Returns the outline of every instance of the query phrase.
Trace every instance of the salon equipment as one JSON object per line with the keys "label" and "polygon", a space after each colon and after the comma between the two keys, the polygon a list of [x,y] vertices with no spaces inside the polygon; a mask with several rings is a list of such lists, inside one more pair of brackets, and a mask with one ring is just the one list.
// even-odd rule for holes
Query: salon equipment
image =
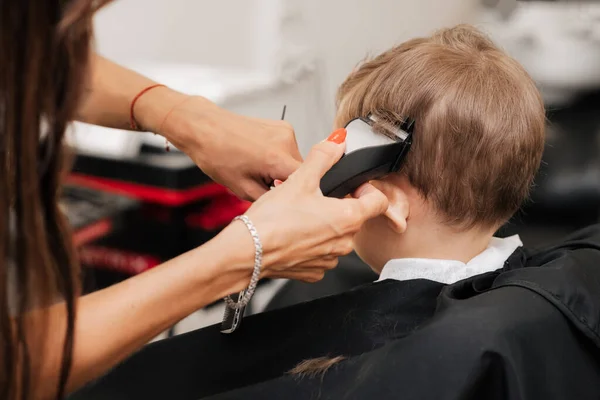
{"label": "salon equipment", "polygon": [[[423,279],[402,281],[388,280],[367,285],[343,293],[246,318],[240,335],[221,335],[217,325],[149,345],[69,400],[110,398],[114,400],[143,399],[311,399],[396,399],[459,399],[597,399],[600,395],[600,279],[600,224],[580,231],[554,244],[535,250],[518,248],[501,269],[448,285]],[[319,357],[341,356],[346,358],[323,373],[307,374],[301,378],[288,372],[300,362]]]}
{"label": "salon equipment", "polygon": [[[123,197],[134,200],[138,206],[120,214],[118,226],[114,226],[109,234],[80,246],[80,258],[84,267],[95,275],[102,275],[104,281],[114,283],[145,271],[204,243],[213,237],[236,216],[242,214],[247,210],[249,203],[238,199],[226,188],[215,183],[198,168],[184,153],[166,151],[146,146],[139,155],[125,158],[112,158],[82,153],[77,154],[72,172],[68,178],[69,185],[99,193],[96,201],[101,202],[104,197]],[[109,274],[112,278],[104,279]]]}
{"label": "salon equipment", "polygon": [[60,201],[60,207],[64,211],[68,221],[73,231],[73,238],[75,246],[78,247],[99,239],[111,233],[119,217],[138,206],[135,200],[122,196],[95,190],[73,185],[66,185],[63,189],[62,195]]}
{"label": "salon equipment", "polygon": [[377,120],[372,114],[364,118],[358,118],[351,121],[345,127],[347,132],[345,153],[342,157],[322,178],[320,186],[323,194],[330,197],[342,198],[351,193],[361,185],[371,180],[380,178],[388,174],[399,170],[412,144],[412,135],[414,127],[414,121],[410,119],[393,129],[391,137],[373,130]]}
{"label": "salon equipment", "polygon": [[117,269],[105,268],[106,265],[111,265],[110,260],[126,266],[133,265],[147,264],[149,259],[132,255],[121,254],[115,258],[115,251],[94,251],[94,244],[102,242],[119,234],[127,217],[139,207],[139,203],[135,200],[125,196],[71,184],[67,184],[63,188],[60,203],[61,210],[63,210],[73,231],[73,242],[78,251],[80,262],[91,268],[85,268],[82,272],[84,293],[89,293],[109,286],[126,278],[126,276]]}

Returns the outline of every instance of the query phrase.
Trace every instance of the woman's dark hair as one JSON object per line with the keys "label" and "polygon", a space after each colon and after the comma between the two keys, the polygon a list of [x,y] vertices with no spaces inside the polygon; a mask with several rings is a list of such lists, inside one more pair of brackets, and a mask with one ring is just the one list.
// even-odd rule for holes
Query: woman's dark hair
{"label": "woman's dark hair", "polygon": [[49,313],[42,310],[57,302],[66,308],[66,333],[62,347],[62,363],[56,379],[58,399],[64,396],[73,356],[75,305],[79,290],[79,271],[66,221],[58,206],[61,177],[65,171],[63,138],[68,124],[74,117],[88,77],[87,70],[90,52],[93,13],[106,1],[82,0],[0,0],[0,289],[0,399],[28,399],[42,378],[38,372],[47,354],[45,332],[50,322]]}

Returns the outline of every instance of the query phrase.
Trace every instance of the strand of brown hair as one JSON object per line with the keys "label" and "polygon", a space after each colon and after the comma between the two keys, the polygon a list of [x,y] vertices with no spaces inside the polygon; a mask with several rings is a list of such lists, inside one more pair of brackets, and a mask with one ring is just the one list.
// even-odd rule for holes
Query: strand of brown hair
{"label": "strand of brown hair", "polygon": [[302,361],[289,371],[288,374],[296,376],[300,378],[312,378],[319,377],[323,379],[328,370],[340,362],[347,358],[343,356],[338,356],[334,357],[319,357]]}

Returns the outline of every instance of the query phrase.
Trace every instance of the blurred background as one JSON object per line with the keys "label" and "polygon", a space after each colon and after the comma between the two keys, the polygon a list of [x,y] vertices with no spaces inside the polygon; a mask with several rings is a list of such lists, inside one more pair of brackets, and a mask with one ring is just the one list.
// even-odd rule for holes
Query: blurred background
{"label": "blurred background", "polygon": [[[238,113],[277,120],[287,104],[286,120],[293,124],[303,154],[331,131],[334,110],[334,96],[337,86],[360,60],[412,37],[461,22],[473,23],[489,33],[492,38],[525,66],[541,89],[548,109],[548,138],[544,161],[529,203],[497,234],[504,235],[519,233],[527,246],[539,246],[600,220],[600,3],[589,1],[433,0],[239,0],[117,0],[100,12],[96,20],[96,47],[101,54],[183,92],[205,96],[220,105]],[[156,136],[76,124],[68,137],[78,153],[64,196],[64,206],[76,231],[75,240],[79,247],[87,291],[97,290],[142,272],[210,239],[235,216],[244,212],[248,205],[231,195],[226,189],[210,181],[186,156],[176,151],[164,152],[164,142]],[[319,284],[311,285],[279,281],[263,281],[247,313],[258,312],[346,290],[376,278],[353,254],[349,256]],[[157,339],[220,321],[224,305],[215,304],[190,316]],[[89,135],[92,130],[101,130],[98,135]]]}

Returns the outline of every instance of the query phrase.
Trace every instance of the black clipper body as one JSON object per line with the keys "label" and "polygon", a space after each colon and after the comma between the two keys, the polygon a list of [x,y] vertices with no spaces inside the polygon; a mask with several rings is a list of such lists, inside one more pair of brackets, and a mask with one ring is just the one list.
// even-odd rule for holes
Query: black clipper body
{"label": "black clipper body", "polygon": [[372,127],[375,121],[374,117],[354,119],[347,124],[346,149],[342,157],[321,179],[320,186],[322,193],[329,197],[342,198],[353,192],[361,185],[371,180],[381,178],[388,174],[399,170],[412,144],[412,134],[414,127],[414,121],[408,120],[398,127],[395,133],[397,138],[393,139],[373,131]]}

